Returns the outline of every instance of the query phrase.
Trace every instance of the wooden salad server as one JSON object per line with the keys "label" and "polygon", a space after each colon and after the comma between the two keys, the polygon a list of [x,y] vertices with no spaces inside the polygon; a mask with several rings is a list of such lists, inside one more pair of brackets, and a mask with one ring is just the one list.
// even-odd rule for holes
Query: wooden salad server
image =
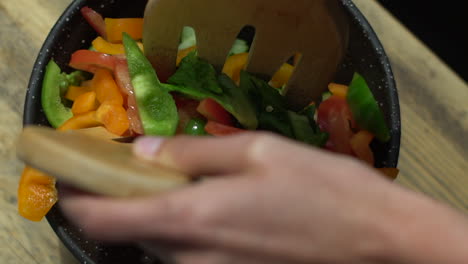
{"label": "wooden salad server", "polygon": [[159,74],[167,74],[174,71],[177,51],[183,26],[192,26],[196,33],[198,55],[212,64],[219,70],[224,63],[230,49],[240,30],[247,25],[255,27],[255,34],[246,71],[263,76],[272,76],[286,60],[298,51],[302,57],[287,87],[286,95],[292,107],[298,110],[321,96],[332,80],[346,52],[348,40],[348,20],[339,0],[179,0],[149,0],[144,15],[143,38],[145,53]]}
{"label": "wooden salad server", "polygon": [[73,130],[59,132],[51,128],[45,127],[32,126],[24,128],[17,143],[17,156],[29,165],[57,178],[58,181],[62,181],[86,191],[106,195],[118,197],[129,197],[153,194],[182,186],[189,183],[190,179],[179,172],[138,158],[132,154],[131,144],[121,143],[113,140],[104,132],[95,129]]}

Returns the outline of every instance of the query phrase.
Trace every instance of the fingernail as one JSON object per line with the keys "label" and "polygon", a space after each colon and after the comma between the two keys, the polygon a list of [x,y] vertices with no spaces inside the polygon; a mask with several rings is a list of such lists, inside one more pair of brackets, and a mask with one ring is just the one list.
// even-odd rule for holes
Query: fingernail
{"label": "fingernail", "polygon": [[134,145],[133,150],[136,155],[139,156],[146,158],[153,157],[159,151],[160,147],[164,140],[164,138],[158,137],[142,137],[137,139],[134,143]]}

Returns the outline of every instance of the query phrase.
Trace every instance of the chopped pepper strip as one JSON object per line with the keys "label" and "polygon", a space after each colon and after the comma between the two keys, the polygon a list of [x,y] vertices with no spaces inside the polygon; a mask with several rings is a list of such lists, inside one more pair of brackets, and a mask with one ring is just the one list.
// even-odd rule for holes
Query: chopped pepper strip
{"label": "chopped pepper strip", "polygon": [[348,91],[348,86],[340,84],[334,83],[330,83],[328,86],[329,91],[334,95],[339,96],[345,98],[346,98]]}
{"label": "chopped pepper strip", "polygon": [[283,87],[288,82],[294,71],[294,67],[290,64],[286,63],[285,62],[275,74],[274,74],[269,83],[269,85],[275,88],[279,89]]}
{"label": "chopped pepper strip", "polygon": [[122,42],[122,33],[126,33],[136,40],[142,39],[143,27],[143,18],[116,18],[118,19],[110,18],[105,18],[104,22],[106,27],[107,39],[109,42],[116,43]]}
{"label": "chopped pepper strip", "polygon": [[225,125],[229,125],[229,126],[233,125],[233,120],[231,114],[224,109],[221,105],[214,100],[210,98],[209,98],[202,100],[199,104],[196,110],[206,118],[206,119],[214,121]]}
{"label": "chopped pepper strip", "polygon": [[87,112],[96,110],[98,108],[99,104],[96,99],[96,92],[92,91],[83,94],[77,97],[73,104],[72,109],[72,111],[74,115],[86,113]]}
{"label": "chopped pepper strip", "polygon": [[18,197],[18,211],[21,216],[32,221],[40,221],[47,213],[57,201],[57,192],[55,188],[55,180],[54,178],[28,166],[26,166],[23,171],[20,181],[17,193]]}
{"label": "chopped pepper strip", "polygon": [[68,120],[61,126],[57,128],[58,131],[62,131],[78,129],[94,127],[102,125],[102,123],[97,120],[96,115],[96,111],[91,111],[86,113],[80,114],[74,116]]}
{"label": "chopped pepper strip", "polygon": [[70,60],[69,65],[72,68],[89,72],[94,73],[99,69],[104,68],[112,71],[115,67],[117,60],[117,58],[111,55],[95,51],[87,50],[78,50],[73,53]]}
{"label": "chopped pepper strip", "polygon": [[96,118],[99,122],[103,124],[108,131],[112,133],[120,136],[124,134],[129,128],[129,121],[126,110],[124,109],[122,105],[119,105],[112,102],[106,101],[100,105],[96,112]]}
{"label": "chopped pepper strip", "polygon": [[[111,43],[107,41],[101,37],[97,37],[94,41],[93,39],[92,45],[96,50],[96,51],[108,54],[114,55],[121,54],[125,54],[125,50],[123,44],[116,43]],[[143,52],[143,45],[141,42],[137,42],[137,43],[139,47]]]}
{"label": "chopped pepper strip", "polygon": [[216,122],[214,121],[209,120],[205,126],[205,131],[209,134],[215,136],[223,136],[232,135],[234,134],[246,132],[247,130],[242,129],[231,126],[224,125]]}
{"label": "chopped pepper strip", "polygon": [[96,97],[99,102],[103,103],[106,101],[110,102],[111,100],[114,104],[123,105],[123,97],[120,90],[115,81],[110,71],[104,69],[100,69],[96,71],[96,72],[92,80],[92,86],[96,93]]}
{"label": "chopped pepper strip", "polygon": [[71,101],[75,101],[77,98],[78,97],[83,94],[89,92],[93,90],[91,87],[85,86],[76,86],[70,85],[72,86],[69,86],[65,96],[65,98]]}
{"label": "chopped pepper strip", "polygon": [[354,118],[359,127],[370,132],[376,136],[380,141],[385,142],[390,139],[390,132],[385,121],[384,115],[379,106],[365,80],[362,76],[357,73],[355,73],[352,81],[349,87],[347,96],[346,98]]}
{"label": "chopped pepper strip", "polygon": [[80,11],[83,16],[85,19],[98,34],[107,39],[106,28],[102,15],[97,12],[89,7],[85,6]]}
{"label": "chopped pepper strip", "polygon": [[82,77],[81,72],[74,72],[70,74],[61,73],[59,66],[52,60],[47,64],[42,87],[41,98],[41,104],[43,109],[50,124],[55,128],[61,125],[72,116],[71,109],[63,104],[62,97],[69,85],[77,85],[81,81]]}
{"label": "chopped pepper strip", "polygon": [[240,79],[240,72],[245,69],[248,61],[248,57],[249,53],[244,52],[244,53],[235,54],[227,58],[222,70],[223,74],[224,73],[232,79],[235,83],[239,83]]}
{"label": "chopped pepper strip", "polygon": [[179,119],[176,105],[173,98],[160,82],[152,65],[138,47],[135,42],[128,34],[123,33],[123,41],[126,51],[128,62],[128,68],[134,90],[140,118],[142,122],[145,134],[152,135],[169,136],[175,134],[178,124]]}
{"label": "chopped pepper strip", "polygon": [[350,142],[351,148],[354,154],[361,160],[362,160],[372,166],[374,165],[374,156],[372,150],[371,150],[369,145],[373,139],[374,135],[364,130],[362,130],[352,136],[350,140]]}

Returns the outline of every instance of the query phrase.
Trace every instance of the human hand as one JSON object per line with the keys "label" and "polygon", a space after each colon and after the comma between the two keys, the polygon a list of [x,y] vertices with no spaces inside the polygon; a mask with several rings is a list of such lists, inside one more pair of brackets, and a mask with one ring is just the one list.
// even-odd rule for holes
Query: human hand
{"label": "human hand", "polygon": [[349,157],[340,156],[293,142],[273,135],[260,133],[245,133],[240,135],[218,138],[194,138],[182,136],[168,139],[146,138],[138,140],[135,144],[135,153],[142,158],[172,167],[192,176],[206,176],[201,182],[162,194],[149,197],[126,200],[82,194],[64,195],[60,203],[67,216],[78,225],[91,237],[109,241],[132,241],[166,249],[175,263],[206,264],[240,263],[244,264],[277,263],[374,263],[392,260],[403,251],[391,234],[398,231],[395,215],[411,217],[411,210],[403,211],[399,208],[402,201],[414,200],[413,194],[393,184],[369,167]]}

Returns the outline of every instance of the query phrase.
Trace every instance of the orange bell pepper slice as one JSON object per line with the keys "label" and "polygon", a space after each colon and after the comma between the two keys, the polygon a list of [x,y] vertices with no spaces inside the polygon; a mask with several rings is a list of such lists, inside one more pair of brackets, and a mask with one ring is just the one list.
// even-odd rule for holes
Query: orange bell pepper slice
{"label": "orange bell pepper slice", "polygon": [[334,83],[330,83],[328,86],[329,91],[334,95],[340,96],[341,97],[346,98],[348,91],[348,86],[340,84]]}
{"label": "orange bell pepper slice", "polygon": [[143,27],[143,18],[105,18],[105,24],[106,28],[107,40],[112,43],[117,43],[122,42],[122,33],[125,32],[131,36],[132,38],[137,40],[142,39]]}
{"label": "orange bell pepper slice", "polygon": [[32,221],[40,221],[48,212],[57,201],[58,200],[57,193],[55,186],[55,178],[54,178],[28,166],[26,166],[23,171],[20,181],[17,193],[18,197],[18,211],[21,216]]}
{"label": "orange bell pepper slice", "polygon": [[94,127],[102,125],[103,124],[97,120],[96,115],[96,111],[91,111],[86,113],[75,115],[71,118],[67,120],[64,124],[57,128],[58,131],[62,131],[78,129]]}
{"label": "orange bell pepper slice", "polygon": [[224,64],[222,72],[229,76],[234,82],[238,83],[240,79],[240,72],[245,69],[248,61],[248,53],[240,53],[228,57],[226,60],[225,64]]}
{"label": "orange bell pepper slice", "polygon": [[279,89],[283,87],[288,82],[292,75],[294,71],[294,67],[290,64],[286,63],[284,63],[280,68],[272,77],[269,83],[269,85],[275,88]]}
{"label": "orange bell pepper slice", "polygon": [[103,102],[99,107],[96,112],[96,118],[99,122],[103,124],[106,129],[110,132],[119,136],[123,135],[129,128],[130,124],[127,113],[126,109],[121,105],[115,104],[111,102]]}
{"label": "orange bell pepper slice", "polygon": [[374,156],[372,150],[371,150],[369,145],[375,136],[368,131],[362,130],[352,136],[350,140],[350,145],[352,150],[356,155],[357,157],[372,166],[374,165]]}
{"label": "orange bell pepper slice", "polygon": [[91,87],[83,86],[69,86],[65,96],[65,98],[71,101],[75,101],[77,98],[78,97],[83,94],[89,92],[93,90]]}
{"label": "orange bell pepper slice", "polygon": [[[123,44],[110,43],[101,37],[97,37],[94,41],[93,39],[92,45],[97,51],[108,54],[115,55],[121,54],[125,54],[125,50]],[[137,42],[138,45],[143,52],[143,45],[141,42]]]}
{"label": "orange bell pepper slice", "polygon": [[184,58],[191,52],[197,49],[197,47],[195,46],[194,46],[184,49],[178,51],[176,61],[176,66],[180,66],[179,65],[183,58]]}
{"label": "orange bell pepper slice", "polygon": [[111,72],[105,69],[98,69],[95,74],[92,80],[92,86],[96,93],[96,97],[99,102],[102,103],[106,101],[111,101],[116,104],[123,105],[123,97],[120,90],[115,81],[113,77]]}
{"label": "orange bell pepper slice", "polygon": [[96,92],[92,91],[83,94],[77,97],[72,106],[72,113],[75,115],[82,114],[87,112],[96,110],[98,108],[99,104],[97,100],[96,99]]}

